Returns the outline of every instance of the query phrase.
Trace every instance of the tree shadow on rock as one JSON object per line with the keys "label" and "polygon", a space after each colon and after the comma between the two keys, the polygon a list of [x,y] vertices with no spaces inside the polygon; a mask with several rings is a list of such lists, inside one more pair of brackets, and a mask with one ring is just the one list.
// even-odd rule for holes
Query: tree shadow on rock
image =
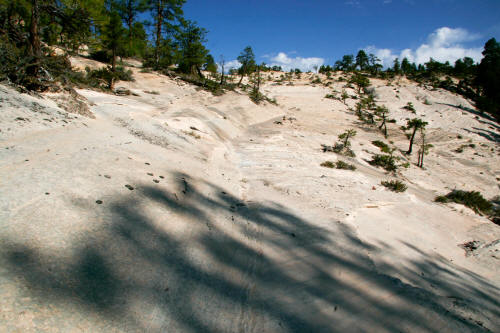
{"label": "tree shadow on rock", "polygon": [[[416,278],[420,271],[434,271],[436,259],[422,252],[419,260],[413,263],[414,271],[400,271],[406,281],[378,271],[368,254],[393,250],[362,242],[350,226],[334,221],[327,224],[305,219],[285,206],[272,202],[244,202],[224,189],[205,181],[192,179],[186,174],[171,174],[175,182],[171,187],[136,185],[137,194],[118,197],[108,207],[107,218],[100,232],[75,245],[74,255],[69,258],[55,253],[45,253],[30,246],[7,240],[10,245],[3,253],[9,273],[23,282],[32,297],[37,297],[49,304],[83,305],[109,321],[117,330],[162,332],[167,331],[215,332],[252,331],[324,332],[347,331],[480,331],[485,328],[468,318],[466,313],[443,301],[448,294],[461,295],[472,292],[474,297],[484,299],[483,304],[475,303],[489,316],[498,314],[498,290],[477,276],[472,276],[478,284],[471,288],[459,279],[449,280],[450,274],[438,274],[433,278],[434,290],[416,286]],[[438,262],[440,268],[452,273],[458,269],[452,263]],[[399,271],[398,267],[390,267],[392,271]],[[473,275],[463,270],[462,275]]]}

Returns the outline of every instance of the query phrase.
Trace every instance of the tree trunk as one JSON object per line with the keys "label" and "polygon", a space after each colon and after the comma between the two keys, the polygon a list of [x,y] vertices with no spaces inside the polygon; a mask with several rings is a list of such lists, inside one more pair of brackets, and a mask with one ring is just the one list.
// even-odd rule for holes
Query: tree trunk
{"label": "tree trunk", "polygon": [[161,40],[162,20],[163,20],[162,11],[161,1],[160,0],[156,0],[157,8],[156,7],[157,12],[156,23],[156,35],[155,56],[155,62],[156,70],[157,68],[158,70],[160,57],[159,52]]}
{"label": "tree trunk", "polygon": [[222,70],[221,73],[221,78],[220,85],[221,87],[224,83],[224,62],[222,62],[221,65]]}
{"label": "tree trunk", "polygon": [[200,67],[195,65],[196,72],[200,77],[201,78],[204,80],[205,80],[205,78],[202,72],[201,71]]}
{"label": "tree trunk", "polygon": [[425,142],[425,135],[422,131],[422,146],[421,151],[420,164],[420,168],[423,168],[423,164],[425,152],[426,145]]}
{"label": "tree trunk", "polygon": [[344,141],[344,147],[347,147],[348,142],[349,138],[349,134],[346,134],[346,137]]}
{"label": "tree trunk", "polygon": [[412,152],[412,147],[414,139],[417,129],[418,128],[414,128],[414,130],[411,137],[410,142],[409,148],[407,152],[407,154],[411,154]]}
{"label": "tree trunk", "polygon": [[111,77],[109,86],[110,90],[113,90],[114,88],[115,81],[116,63],[116,48],[113,48],[112,53],[111,73]]}
{"label": "tree trunk", "polygon": [[131,53],[132,47],[132,27],[134,15],[133,12],[132,4],[132,0],[129,0],[127,5],[127,11],[128,11],[127,15],[128,35],[129,53]]}
{"label": "tree trunk", "polygon": [[257,69],[257,85],[256,90],[257,88],[257,93],[259,92],[260,88],[261,81],[260,72],[260,66],[258,66]]}
{"label": "tree trunk", "polygon": [[29,39],[30,43],[28,49],[28,53],[32,56],[39,58],[41,55],[41,46],[39,32],[39,0],[32,0],[32,10],[30,30],[30,35]]}
{"label": "tree trunk", "polygon": [[34,57],[33,62],[27,69],[28,74],[36,78],[38,76],[40,69],[41,47],[39,32],[39,21],[40,17],[39,10],[39,0],[32,0],[32,8],[30,29],[28,49],[27,48],[28,55]]}
{"label": "tree trunk", "polygon": [[240,78],[240,81],[238,83],[238,87],[241,85],[244,75],[243,73]]}

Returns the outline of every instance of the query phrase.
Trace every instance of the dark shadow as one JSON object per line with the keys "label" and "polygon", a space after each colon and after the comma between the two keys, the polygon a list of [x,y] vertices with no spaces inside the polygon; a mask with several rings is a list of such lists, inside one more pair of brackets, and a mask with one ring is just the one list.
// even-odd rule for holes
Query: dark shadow
{"label": "dark shadow", "polygon": [[[174,186],[167,188],[148,184],[136,186],[136,193],[117,198],[107,207],[101,229],[77,243],[72,255],[42,253],[27,245],[6,239],[3,254],[9,274],[22,281],[31,295],[49,304],[62,302],[68,306],[81,305],[112,322],[113,327],[128,331],[244,332],[248,331],[331,332],[362,331],[486,331],[500,317],[498,289],[477,275],[412,245],[405,245],[419,253],[419,259],[411,263],[412,270],[387,265],[384,271],[377,269],[367,253],[393,250],[383,244],[372,245],[360,240],[350,226],[334,221],[311,221],[274,202],[244,202],[216,185],[191,178],[186,174],[173,174]],[[479,323],[463,310],[472,308],[490,321]],[[130,311],[132,304],[141,304],[141,314]],[[433,287],[422,286],[422,275],[427,283]],[[153,214],[151,208],[163,212]]]}
{"label": "dark shadow", "polygon": [[[478,117],[485,119],[483,120],[476,119],[482,123],[494,126],[498,129],[499,128],[494,117],[484,112],[479,111],[471,108],[465,107],[461,105],[456,105],[445,103],[440,103],[438,102],[434,104],[444,105],[458,109],[473,114]],[[492,123],[485,121],[484,120],[486,120],[493,122]]]}
{"label": "dark shadow", "polygon": [[466,132],[476,134],[488,140],[496,143],[500,142],[500,135],[492,131],[478,128],[474,127],[471,128],[474,130],[465,129],[464,127],[464,129]]}

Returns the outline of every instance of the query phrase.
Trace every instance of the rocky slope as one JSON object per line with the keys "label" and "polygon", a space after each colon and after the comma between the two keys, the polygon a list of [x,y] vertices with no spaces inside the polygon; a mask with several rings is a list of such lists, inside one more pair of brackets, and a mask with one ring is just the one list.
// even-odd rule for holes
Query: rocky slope
{"label": "rocky slope", "polygon": [[[304,74],[291,85],[275,83],[280,73],[270,74],[263,90],[279,104],[254,105],[244,93],[231,92],[219,97],[171,78],[152,73],[142,73],[135,68],[135,82],[119,83],[137,96],[117,96],[89,90],[78,90],[95,118],[66,112],[54,96],[30,96],[0,85],[0,242],[0,326],[2,331],[182,332],[298,332],[365,331],[456,332],[495,331],[500,325],[500,227],[462,206],[433,203],[434,197],[456,188],[480,191],[487,199],[499,194],[500,160],[499,125],[478,114],[467,100],[445,91],[426,89],[403,79],[391,82],[372,80],[378,103],[387,105],[396,124],[389,124],[389,136],[403,162],[410,161],[410,168],[400,168],[396,177],[367,163],[378,150],[370,141],[384,139],[379,131],[360,122],[350,109],[357,100],[341,101],[323,98],[333,89],[341,91],[345,83],[333,79],[330,87],[311,83],[312,75]],[[415,115],[429,122],[426,139],[433,144],[422,170],[416,166],[416,155],[405,157],[408,141],[399,127]],[[357,157],[349,158],[322,151],[321,144],[334,145],[339,134],[350,128],[358,130],[351,146]],[[409,186],[405,193],[393,193],[379,183],[397,177]],[[356,165],[356,171],[323,168],[319,164],[340,159]],[[402,108],[409,101],[415,105],[417,115]],[[465,251],[463,244],[475,241],[475,251]],[[78,58],[75,65],[93,63]]]}

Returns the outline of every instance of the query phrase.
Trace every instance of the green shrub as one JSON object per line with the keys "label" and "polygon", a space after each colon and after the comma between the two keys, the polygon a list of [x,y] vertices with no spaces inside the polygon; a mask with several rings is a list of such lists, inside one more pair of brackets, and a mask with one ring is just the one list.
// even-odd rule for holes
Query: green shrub
{"label": "green shrub", "polygon": [[389,153],[390,149],[390,147],[385,143],[379,140],[374,140],[376,141],[372,141],[371,143],[376,146],[379,147],[382,152]]}
{"label": "green shrub", "polygon": [[353,171],[357,169],[356,168],[353,164],[350,164],[340,160],[338,160],[335,164],[336,169],[340,169],[349,170]]}
{"label": "green shrub", "polygon": [[338,154],[339,154],[350,157],[355,157],[355,153],[354,152],[349,146],[345,147],[342,143],[336,143],[332,149],[332,151]]}
{"label": "green shrub", "polygon": [[412,103],[410,102],[408,102],[406,106],[403,107],[403,109],[405,109],[413,113],[416,113],[416,111]]}
{"label": "green shrub", "polygon": [[447,197],[442,195],[440,196],[436,196],[435,200],[433,201],[440,203],[447,203],[449,201]]}
{"label": "green shrub", "polygon": [[397,170],[397,166],[395,162],[395,158],[391,155],[387,155],[377,154],[372,157],[372,160],[368,162],[369,164],[374,166],[381,167],[386,170],[389,171],[393,171]]}
{"label": "green shrub", "polygon": [[480,214],[482,213],[487,214],[492,212],[493,204],[489,201],[484,198],[479,192],[475,191],[454,190],[444,196],[437,196],[435,199],[436,202],[444,203],[451,202],[462,204],[472,209],[477,213]]}
{"label": "green shrub", "polygon": [[130,70],[125,70],[125,68],[120,66],[117,66],[115,72],[118,80],[125,81],[135,81],[132,75],[132,71]]}
{"label": "green shrub", "polygon": [[322,163],[321,162],[320,166],[330,168],[334,168],[335,166],[336,165],[332,162],[330,161],[326,161]]}
{"label": "green shrub", "polygon": [[321,84],[322,81],[321,80],[319,77],[315,77],[311,82],[313,84]]}
{"label": "green shrub", "polygon": [[124,81],[134,81],[131,70],[125,70],[123,67],[117,66],[114,73],[110,67],[91,70],[88,66],[86,69],[86,73],[87,73],[84,84],[94,87],[108,88],[111,81],[113,79],[117,81],[119,80]]}
{"label": "green shrub", "polygon": [[400,193],[406,191],[407,187],[406,184],[398,180],[393,180],[389,181],[382,181],[381,184],[390,190],[394,192]]}

